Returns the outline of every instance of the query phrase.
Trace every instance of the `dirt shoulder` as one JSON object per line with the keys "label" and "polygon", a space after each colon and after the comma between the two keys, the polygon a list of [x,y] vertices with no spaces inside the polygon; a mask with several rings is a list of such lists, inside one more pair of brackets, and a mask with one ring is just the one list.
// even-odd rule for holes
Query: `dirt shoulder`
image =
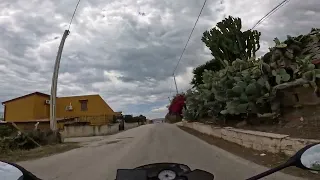
{"label": "dirt shoulder", "polygon": [[[308,106],[303,108],[289,109],[283,109],[283,116],[279,120],[279,122],[275,122],[274,124],[270,123],[260,124],[255,126],[251,125],[245,125],[237,128],[274,133],[290,135],[290,137],[310,139],[320,139],[320,106]],[[259,121],[259,119],[255,119],[254,121]]]}
{"label": "dirt shoulder", "polygon": [[17,150],[6,153],[1,153],[0,156],[0,160],[2,160],[12,162],[17,162],[22,161],[35,159],[43,157],[51,156],[51,155],[60,153],[64,152],[77,148],[78,148],[81,146],[77,143],[63,143],[65,144],[50,145],[44,146],[37,148],[29,150]]}
{"label": "dirt shoulder", "polygon": [[[231,153],[253,162],[270,168],[278,165],[286,161],[286,160],[290,158],[283,154],[274,154],[267,152],[259,151],[248,148],[243,147],[237,144],[229,142],[225,140],[208,135],[199,132],[190,128],[178,126],[181,129],[205,141],[210,144],[214,145],[223,149]],[[309,179],[318,179],[320,178],[320,174],[316,174],[294,167],[283,169],[282,172],[296,176],[297,176]],[[266,154],[262,156],[261,154]]]}

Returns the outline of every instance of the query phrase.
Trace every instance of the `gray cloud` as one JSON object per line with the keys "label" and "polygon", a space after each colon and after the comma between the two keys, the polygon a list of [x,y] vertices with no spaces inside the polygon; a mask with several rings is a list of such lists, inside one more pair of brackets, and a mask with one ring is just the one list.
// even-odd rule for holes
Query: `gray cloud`
{"label": "gray cloud", "polygon": [[[141,1],[129,0],[93,0],[81,2],[72,25],[70,34],[67,39],[61,61],[58,90],[59,96],[95,93],[101,94],[115,110],[124,110],[130,113],[145,113],[151,117],[163,115],[168,96],[172,95],[174,88],[171,75],[201,8],[203,1],[186,0]],[[15,0],[7,3],[0,2],[1,11],[0,16],[0,101],[2,101],[31,92],[38,91],[49,93],[54,63],[61,36],[67,27],[77,1],[47,0],[36,2],[28,2],[20,0]],[[212,27],[226,15],[240,16],[243,20],[244,29],[249,28],[260,18],[280,1],[246,0],[241,1],[225,0],[212,0],[207,3],[181,62],[176,72],[179,90],[187,89],[192,76],[192,68],[212,58],[208,50],[201,41],[202,32]],[[295,35],[309,31],[311,27],[319,27],[319,1],[311,0],[307,2],[291,1],[266,21],[256,28],[262,32],[263,53],[271,44],[274,37],[284,38],[288,34]],[[140,108],[132,108],[136,106]]]}

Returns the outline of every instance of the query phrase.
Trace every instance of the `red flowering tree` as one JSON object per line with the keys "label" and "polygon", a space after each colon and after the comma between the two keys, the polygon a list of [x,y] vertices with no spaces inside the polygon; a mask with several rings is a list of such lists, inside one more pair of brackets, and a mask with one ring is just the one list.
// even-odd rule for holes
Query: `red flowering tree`
{"label": "red flowering tree", "polygon": [[166,114],[166,119],[170,122],[174,122],[181,121],[182,117],[182,111],[185,104],[186,99],[184,94],[177,94],[173,99],[171,102],[170,106],[168,108],[169,111],[167,115]]}

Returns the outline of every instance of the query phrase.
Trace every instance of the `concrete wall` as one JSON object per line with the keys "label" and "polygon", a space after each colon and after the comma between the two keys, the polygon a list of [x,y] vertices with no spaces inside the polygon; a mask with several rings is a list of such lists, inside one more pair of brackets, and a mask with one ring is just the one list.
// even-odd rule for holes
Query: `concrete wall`
{"label": "concrete wall", "polygon": [[278,153],[282,152],[289,156],[293,155],[300,149],[309,144],[320,142],[320,140],[304,139],[292,138],[287,135],[262,132],[239,129],[228,127],[222,128],[195,122],[191,123],[184,121],[176,125],[190,128],[198,131],[202,133],[206,134],[232,142],[248,148],[251,148],[256,150],[265,151],[273,153]]}
{"label": "concrete wall", "polygon": [[[110,126],[109,125],[95,126],[86,125],[82,126],[65,126],[63,131],[61,131],[62,137],[64,138],[73,137],[77,137],[96,136],[105,135],[117,133],[118,131],[118,124],[114,124]],[[125,129],[130,129],[138,126],[138,123],[125,123]]]}

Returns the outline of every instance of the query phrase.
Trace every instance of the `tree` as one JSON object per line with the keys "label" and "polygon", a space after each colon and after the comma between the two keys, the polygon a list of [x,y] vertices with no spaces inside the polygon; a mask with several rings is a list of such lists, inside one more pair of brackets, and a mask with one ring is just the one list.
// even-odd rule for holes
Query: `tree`
{"label": "tree", "polygon": [[223,66],[220,61],[213,59],[204,64],[197,67],[193,70],[193,73],[194,75],[192,80],[191,83],[194,87],[199,86],[201,84],[203,84],[203,73],[205,70],[218,71],[222,69],[223,67]]}
{"label": "tree", "polygon": [[237,59],[248,60],[255,56],[256,51],[260,49],[259,40],[261,33],[255,30],[249,30],[242,32],[241,30],[242,26],[240,18],[234,18],[230,16],[220,22],[213,28],[203,33],[202,40],[211,51],[211,53],[214,57],[214,59],[205,63],[205,64],[199,66],[193,70],[194,77],[191,82],[193,87],[197,87],[201,84],[203,84],[203,74],[204,70],[209,70],[215,72],[220,70],[227,66],[226,61],[231,63]]}
{"label": "tree", "polygon": [[231,16],[228,17],[220,22],[213,28],[203,33],[202,40],[210,50],[215,59],[221,62],[225,60],[231,62],[235,61],[237,59],[247,60],[255,56],[256,51],[260,49],[259,40],[261,33],[255,30],[249,30],[242,32],[241,30],[242,26],[240,18],[234,18]]}
{"label": "tree", "polygon": [[130,123],[134,121],[133,116],[131,115],[124,115],[124,118],[123,118],[126,123]]}
{"label": "tree", "polygon": [[132,117],[134,116],[131,115],[124,115],[124,119],[126,123],[133,123],[137,122],[141,123],[142,122],[146,122],[146,117],[142,115]]}
{"label": "tree", "polygon": [[141,123],[145,123],[147,118],[145,116],[141,115],[139,117]]}

